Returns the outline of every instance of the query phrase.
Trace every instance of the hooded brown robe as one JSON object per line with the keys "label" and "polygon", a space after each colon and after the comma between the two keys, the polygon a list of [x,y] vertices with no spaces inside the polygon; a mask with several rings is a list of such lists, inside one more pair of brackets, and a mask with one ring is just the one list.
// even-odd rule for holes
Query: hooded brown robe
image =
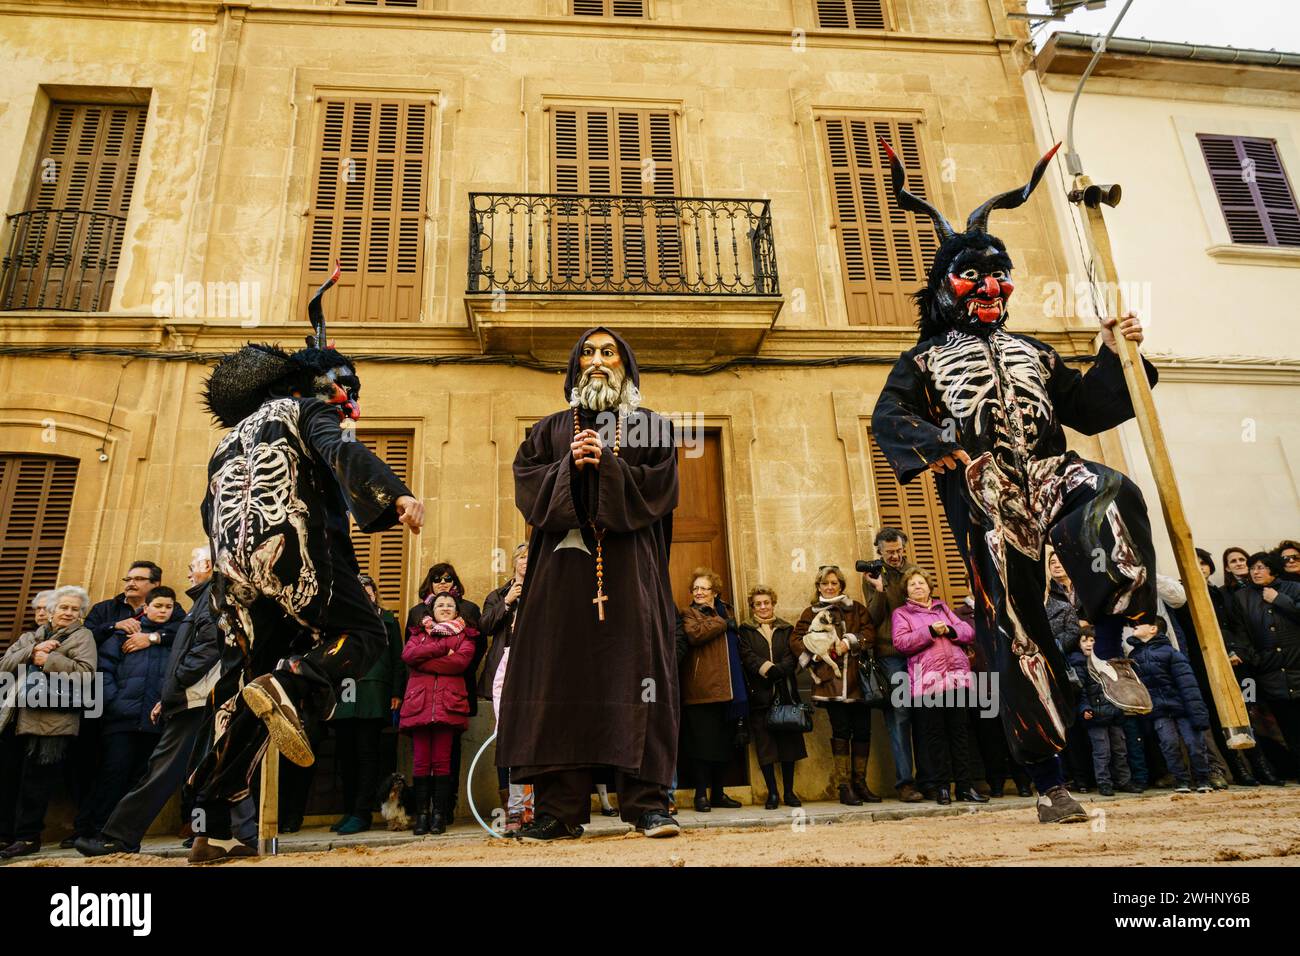
{"label": "hooded brown robe", "polygon": [[[575,467],[570,448],[574,435],[573,411],[568,408],[540,420],[520,447],[514,463],[516,505],[532,528],[528,564],[503,690],[496,752],[498,765],[512,768],[512,782],[522,782],[542,773],[591,767],[612,768],[635,778],[667,786],[674,772],[678,737],[679,693],[675,651],[675,611],[668,575],[672,516],[678,500],[676,453],[671,422],[643,408],[624,416],[622,444],[616,457],[607,437],[599,466]],[[567,398],[579,379],[581,346],[596,332],[608,332],[618,344],[625,374],[639,387],[639,374],[633,352],[619,336],[605,328],[585,331],[572,351],[564,387]],[[605,532],[603,540],[605,619],[600,621],[596,605],[596,539],[587,521],[592,518]],[[602,429],[595,412],[582,408],[580,427]],[[653,442],[636,442],[637,433],[655,437]]]}

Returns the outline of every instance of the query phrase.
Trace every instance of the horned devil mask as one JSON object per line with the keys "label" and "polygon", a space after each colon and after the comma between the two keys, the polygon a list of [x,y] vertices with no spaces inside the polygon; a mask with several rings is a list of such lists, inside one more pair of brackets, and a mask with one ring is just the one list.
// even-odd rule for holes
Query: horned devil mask
{"label": "horned devil mask", "polygon": [[940,241],[925,287],[913,295],[919,310],[920,339],[925,340],[954,328],[984,336],[1004,325],[1008,316],[1008,301],[1014,289],[1011,279],[1012,263],[1002,240],[987,233],[988,216],[994,209],[1014,209],[1027,201],[1060,145],[1056,144],[1037,162],[1027,185],[994,196],[975,209],[968,218],[964,232],[957,233],[938,209],[905,189],[906,174],[902,163],[887,141],[880,139],[891,165],[892,186],[899,208],[930,217]]}
{"label": "horned devil mask", "polygon": [[213,416],[224,426],[233,427],[270,399],[294,396],[314,396],[337,407],[341,418],[358,420],[360,384],[353,361],[335,350],[326,337],[322,297],[340,278],[342,268],[337,264],[332,274],[319,288],[307,306],[314,333],[306,337],[306,347],[291,355],[275,345],[250,344],[221,360],[205,384],[204,400]]}

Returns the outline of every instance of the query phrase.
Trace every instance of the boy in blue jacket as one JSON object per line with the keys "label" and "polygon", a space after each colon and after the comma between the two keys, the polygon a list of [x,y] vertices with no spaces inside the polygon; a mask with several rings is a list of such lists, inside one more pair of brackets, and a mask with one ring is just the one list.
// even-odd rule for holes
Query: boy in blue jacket
{"label": "boy in blue jacket", "polygon": [[98,668],[102,676],[104,701],[102,759],[92,798],[94,809],[94,832],[99,834],[118,802],[146,769],[161,730],[150,713],[160,700],[170,650],[181,622],[173,617],[177,604],[174,589],[158,585],[149,592],[139,618],[140,630],[131,635],[118,628],[99,648]]}
{"label": "boy in blue jacket", "polygon": [[1112,796],[1116,789],[1128,793],[1140,793],[1142,789],[1134,784],[1128,759],[1126,738],[1123,727],[1123,713],[1106,698],[1101,685],[1089,669],[1088,660],[1094,653],[1095,633],[1090,625],[1080,625],[1077,648],[1068,654],[1069,665],[1079,680],[1081,688],[1078,704],[1079,725],[1086,731],[1090,744],[1094,773],[1100,795]]}
{"label": "boy in blue jacket", "polygon": [[1211,792],[1210,775],[1204,732],[1210,727],[1209,716],[1192,668],[1186,656],[1174,647],[1165,632],[1166,622],[1157,616],[1153,624],[1138,625],[1127,642],[1131,648],[1130,656],[1141,680],[1150,693],[1153,707],[1151,714],[1160,748],[1169,771],[1176,780],[1175,793],[1190,793],[1192,780],[1179,742],[1186,746],[1197,792]]}

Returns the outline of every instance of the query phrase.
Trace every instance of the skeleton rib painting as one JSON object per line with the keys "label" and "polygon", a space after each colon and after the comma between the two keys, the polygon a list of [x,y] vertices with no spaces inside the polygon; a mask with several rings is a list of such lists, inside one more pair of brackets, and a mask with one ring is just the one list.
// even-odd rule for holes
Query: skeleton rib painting
{"label": "skeleton rib painting", "polygon": [[342,426],[359,417],[360,385],[353,362],[326,341],[321,296],[337,280],[337,271],[310,302],[313,331],[306,348],[291,354],[273,346],[251,344],[222,359],[206,383],[206,404],[218,422],[230,428],[210,457],[208,490],[201,511],[214,559],[212,605],[225,642],[209,747],[198,755],[190,781],[198,811],[191,863],[221,860],[231,851],[230,805],[244,798],[270,739],[291,762],[305,766],[314,761],[306,726],[329,715],[345,680],[360,680],[388,645],[384,627],[361,585],[349,531],[349,512],[363,532],[376,533],[401,522],[418,532],[424,509],[394,472]]}
{"label": "skeleton rib painting", "polygon": [[[919,310],[919,343],[899,357],[873,410],[872,433],[899,480],[906,484],[930,470],[967,570],[975,602],[976,634],[998,673],[1001,719],[1012,756],[1028,768],[1039,792],[1039,820],[1072,823],[1087,816],[1065,789],[1058,756],[1076,711],[1063,655],[1053,638],[1044,609],[1045,546],[1052,546],[1073,581],[1085,618],[1096,627],[1098,664],[1110,657],[1118,697],[1137,680],[1120,649],[1124,627],[1150,621],[1156,610],[1154,555],[1149,521],[1140,491],[1125,475],[1067,449],[1065,426],[1090,436],[1117,426],[1134,415],[1112,336],[1120,333],[1140,343],[1141,327],[1133,315],[1104,321],[1100,348],[1085,374],[1070,367],[1044,342],[1006,330],[1013,264],[1002,241],[986,231],[991,211],[1022,206],[1040,180],[1056,148],[1039,160],[1027,185],[992,197],[970,215],[964,231],[957,232],[934,206],[906,191],[903,165],[883,139],[879,146],[892,168],[894,194],[900,208],[929,217],[941,241],[925,286],[913,296]],[[1156,370],[1143,360],[1149,380],[1155,383]]]}

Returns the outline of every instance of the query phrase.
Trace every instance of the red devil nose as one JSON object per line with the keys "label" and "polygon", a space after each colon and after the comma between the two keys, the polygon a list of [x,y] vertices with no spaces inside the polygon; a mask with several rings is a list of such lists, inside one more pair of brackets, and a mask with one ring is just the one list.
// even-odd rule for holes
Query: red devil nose
{"label": "red devil nose", "polygon": [[992,275],[984,277],[982,285],[982,291],[985,296],[989,298],[994,298],[1000,296],[1001,292],[999,283]]}

